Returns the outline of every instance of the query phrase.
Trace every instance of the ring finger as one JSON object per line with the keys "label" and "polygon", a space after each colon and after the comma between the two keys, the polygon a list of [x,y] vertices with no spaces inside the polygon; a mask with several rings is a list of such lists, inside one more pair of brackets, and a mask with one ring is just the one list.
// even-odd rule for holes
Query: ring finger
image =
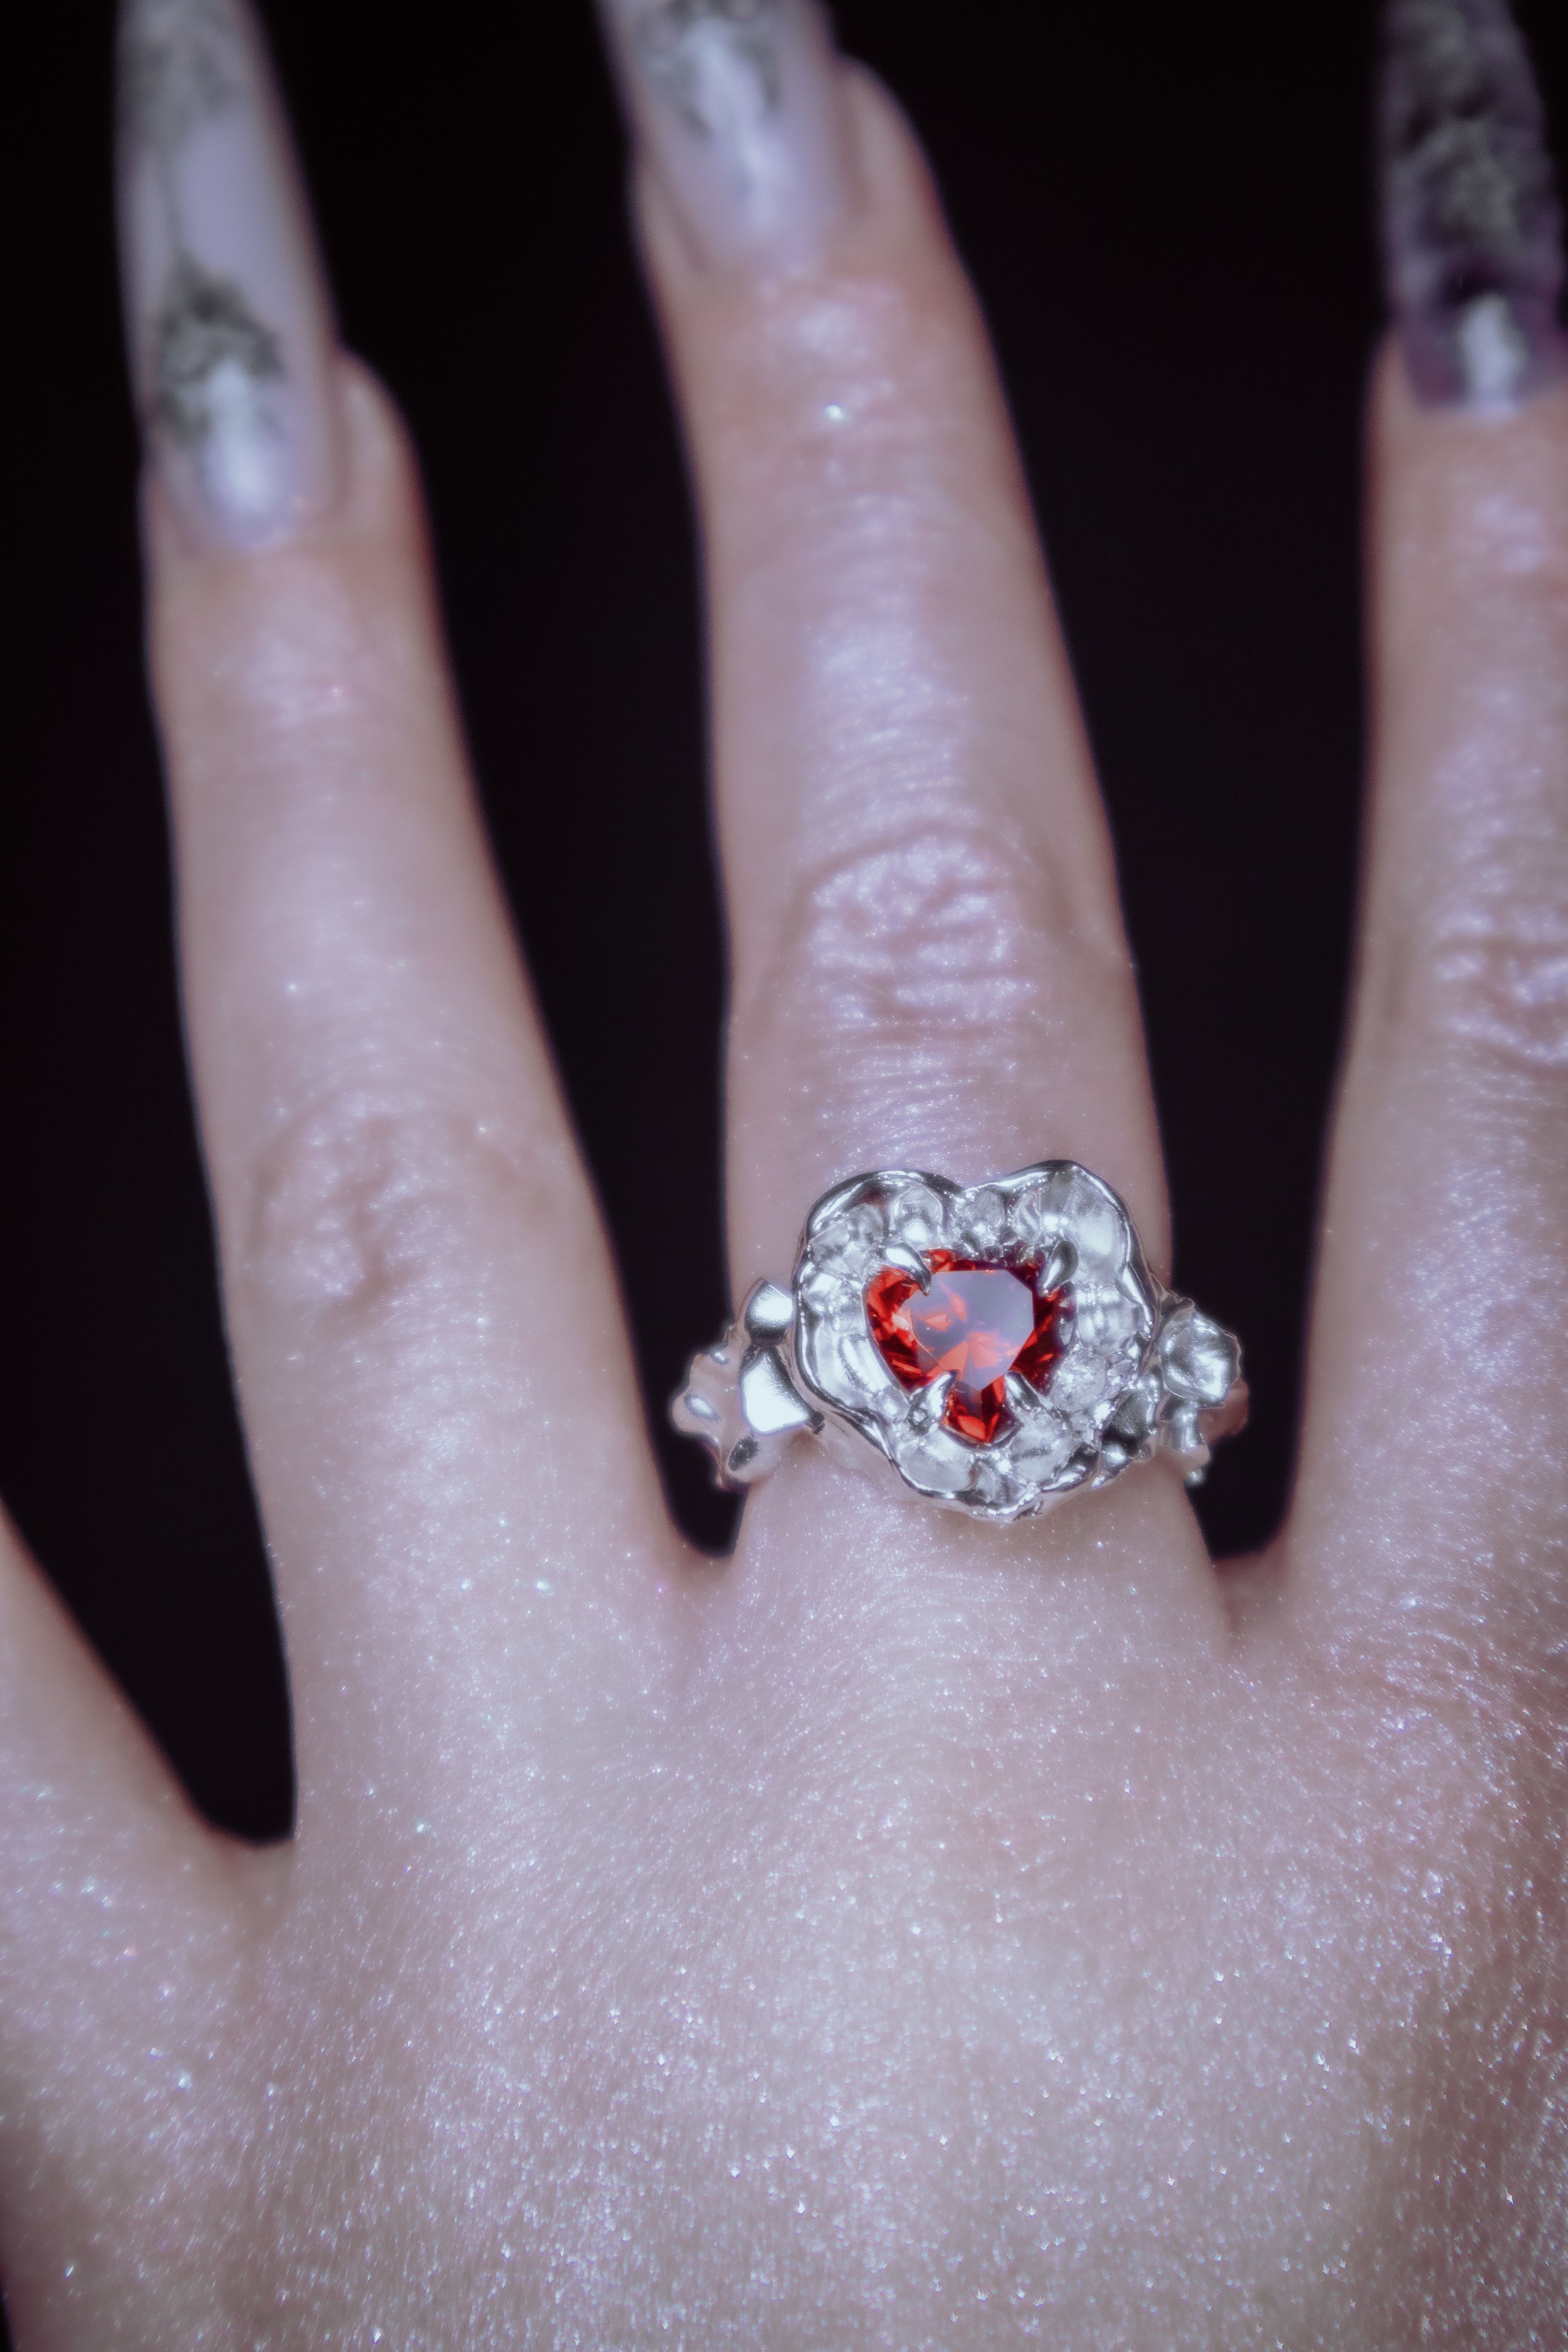
{"label": "ring finger", "polygon": [[[704,529],[711,632],[717,797],[734,943],[729,1074],[731,1245],[736,1290],[790,1267],[803,1210],[834,1181],[871,1166],[926,1167],[969,1182],[1047,1156],[1081,1160],[1125,1195],[1153,1264],[1167,1265],[1167,1212],[1136,998],[1107,833],[1071,677],[985,337],[913,141],[876,86],[834,64],[814,10],[785,5],[757,17],[684,10],[657,47],[640,18],[620,47],[632,110],[642,134],[641,221],[690,442]],[[1142,1500],[1105,1498],[1104,1512],[1157,1515],[1187,1530],[1177,1550],[1194,1575],[1208,1573],[1181,1501],[1163,1480]]]}

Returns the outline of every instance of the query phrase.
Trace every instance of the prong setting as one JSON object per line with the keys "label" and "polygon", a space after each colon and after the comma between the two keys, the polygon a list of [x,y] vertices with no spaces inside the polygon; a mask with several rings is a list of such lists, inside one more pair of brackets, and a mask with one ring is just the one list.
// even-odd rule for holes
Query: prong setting
{"label": "prong setting", "polygon": [[1077,1252],[1070,1241],[1058,1234],[1050,1245],[1041,1262],[1034,1280],[1037,1291],[1042,1297],[1060,1289],[1071,1277],[1077,1266]]}
{"label": "prong setting", "polygon": [[924,1435],[940,1425],[954,1384],[953,1374],[942,1374],[916,1394],[908,1416],[907,1426],[917,1434]]}
{"label": "prong setting", "polygon": [[919,1251],[897,1243],[889,1245],[883,1254],[884,1265],[895,1266],[910,1275],[923,1294],[929,1291],[931,1283],[931,1268]]}
{"label": "prong setting", "polygon": [[[721,1484],[746,1487],[763,1476],[795,1436],[809,1433],[830,1442],[837,1457],[891,1481],[891,1490],[995,1522],[1026,1517],[1164,1450],[1188,1477],[1204,1471],[1213,1441],[1245,1422],[1246,1396],[1235,1339],[1150,1274],[1124,1205],[1108,1185],[1075,1163],[1054,1160],[967,1189],[924,1171],[879,1171],[833,1187],[807,1217],[790,1290],[762,1282],[719,1347],[697,1358],[672,1411],[677,1424],[709,1445]],[[1037,1300],[1064,1297],[1060,1331],[1036,1319],[1038,1388],[1007,1361],[1026,1360],[1021,1334],[994,1286],[1008,1272]],[[983,1413],[946,1363],[949,1331],[968,1381],[998,1384]],[[918,1290],[934,1302],[922,1319],[904,1305]]]}

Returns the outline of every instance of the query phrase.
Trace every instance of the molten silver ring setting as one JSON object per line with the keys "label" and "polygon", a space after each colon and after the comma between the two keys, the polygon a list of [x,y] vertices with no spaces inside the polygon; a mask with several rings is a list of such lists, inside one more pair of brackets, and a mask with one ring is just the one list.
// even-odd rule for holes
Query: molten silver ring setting
{"label": "molten silver ring setting", "polygon": [[1166,1451],[1191,1484],[1202,1479],[1215,1441],[1243,1427],[1248,1404],[1237,1339],[1150,1274],[1125,1204],[1107,1184],[1077,1163],[1058,1160],[966,1188],[921,1171],[879,1171],[835,1186],[809,1213],[789,1288],[760,1281],[719,1343],[696,1356],[670,1409],[675,1426],[709,1447],[719,1486],[744,1490],[767,1476],[794,1441],[808,1436],[901,1493],[998,1523],[1031,1516]]}

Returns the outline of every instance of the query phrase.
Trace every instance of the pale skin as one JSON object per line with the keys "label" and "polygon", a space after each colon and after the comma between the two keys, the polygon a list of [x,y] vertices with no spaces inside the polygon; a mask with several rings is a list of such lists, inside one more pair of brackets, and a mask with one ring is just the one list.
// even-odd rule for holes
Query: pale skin
{"label": "pale skin", "polygon": [[[1289,1521],[1265,1556],[1216,1576],[1177,1477],[1160,1465],[1008,1530],[905,1507],[803,1446],[748,1503],[736,1557],[717,1571],[671,1530],[651,1464],[610,1261],[479,828],[446,680],[411,458],[382,394],[343,362],[347,488],[335,514],[273,549],[199,553],[149,497],[153,666],[176,821],[187,1014],[241,1398],[287,1632],[300,1796],[296,1838],[258,1853],[205,1826],[14,1540],[0,1581],[5,2284],[18,2344],[32,2347],[635,2346],[1495,2347],[1560,2342],[1568,2253],[1563,1823],[1568,1784],[1563,1163],[1568,1093],[1568,394],[1548,392],[1505,418],[1416,409],[1390,352],[1370,395],[1372,793],[1355,1010],[1334,1125],[1300,1476]],[[1125,1195],[1156,1269],[1171,1272],[1161,1159],[1105,823],[990,358],[910,134],[872,84],[849,89],[860,199],[812,259],[775,272],[695,268],[651,187],[641,223],[700,484],[713,628],[716,778],[734,958],[729,1194],[733,1284],[788,1272],[803,1208],[847,1171],[913,1164],[970,1181],[1047,1155],[1079,1159]]]}

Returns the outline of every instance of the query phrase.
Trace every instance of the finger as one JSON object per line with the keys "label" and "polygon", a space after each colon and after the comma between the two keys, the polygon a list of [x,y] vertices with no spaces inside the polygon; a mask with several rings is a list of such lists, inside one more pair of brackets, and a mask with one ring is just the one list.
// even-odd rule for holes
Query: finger
{"label": "finger", "polygon": [[1104,817],[1016,457],[983,329],[914,143],[885,98],[858,75],[835,84],[856,195],[804,262],[781,269],[773,246],[745,268],[696,265],[655,182],[645,210],[648,247],[678,374],[700,497],[711,619],[717,790],[734,950],[729,1081],[731,1236],[738,1285],[789,1264],[804,1208],[833,1181],[865,1166],[913,1164],[973,1179],[1047,1155],[1082,1159],[1124,1193],[1154,1255],[1166,1253],[1164,1191],[1134,988]]}
{"label": "finger", "polygon": [[1382,1659],[1393,1643],[1445,1674],[1479,1647],[1542,1658],[1561,1640],[1564,1584],[1557,1538],[1567,1445],[1563,1172],[1568,1128],[1565,916],[1568,901],[1568,399],[1553,314],[1562,271],[1538,108],[1522,52],[1501,10],[1395,12],[1388,121],[1390,257],[1402,335],[1379,367],[1371,414],[1373,787],[1359,981],[1329,1184],[1300,1504],[1291,1533],[1299,1591],[1324,1635]]}
{"label": "finger", "polygon": [[[710,608],[718,805],[733,943],[729,1075],[731,1244],[737,1294],[763,1274],[787,1278],[805,1211],[829,1185],[868,1167],[927,1168],[970,1182],[1049,1156],[1082,1160],[1124,1194],[1154,1260],[1167,1262],[1166,1210],[1136,996],[1103,814],[1031,516],[984,334],[913,140],[875,85],[832,64],[814,11],[796,5],[739,19],[721,11],[666,10],[671,30],[656,47],[636,19],[621,53],[643,144],[642,220],[700,489]],[[1153,1510],[1162,1553],[1207,1590],[1207,1568],[1179,1492],[1161,1481]],[[799,1550],[838,1574],[832,1502],[821,1526],[792,1522]],[[749,1563],[784,1556],[763,1547],[762,1523],[789,1510],[782,1480],[752,1516]],[[873,1583],[923,1540],[900,1518],[899,1544],[856,1570]],[[825,121],[837,123],[837,170],[820,171]]]}
{"label": "finger", "polygon": [[149,500],[154,673],[177,834],[190,1034],[240,1390],[279,1587],[290,1656],[303,1831],[328,1800],[427,1812],[432,1772],[471,1774],[474,1742],[579,1693],[653,1589],[658,1506],[609,1265],[483,840],[445,671],[416,489],[399,431],[373,384],[321,348],[324,303],[252,27],[228,6],[131,11],[124,59],[131,106],[123,176],[132,335],[156,469]]}
{"label": "finger", "polygon": [[22,2342],[108,2340],[135,2285],[134,2237],[108,2251],[98,2235],[103,2214],[153,2208],[168,2191],[170,2150],[180,2148],[216,2203],[225,2158],[221,2101],[205,2100],[227,2053],[243,2044],[244,1990],[237,1966],[277,1877],[278,1857],[246,1850],[201,1823],[147,1736],[7,1526],[0,1522],[0,2205],[6,2218],[6,2311]]}

